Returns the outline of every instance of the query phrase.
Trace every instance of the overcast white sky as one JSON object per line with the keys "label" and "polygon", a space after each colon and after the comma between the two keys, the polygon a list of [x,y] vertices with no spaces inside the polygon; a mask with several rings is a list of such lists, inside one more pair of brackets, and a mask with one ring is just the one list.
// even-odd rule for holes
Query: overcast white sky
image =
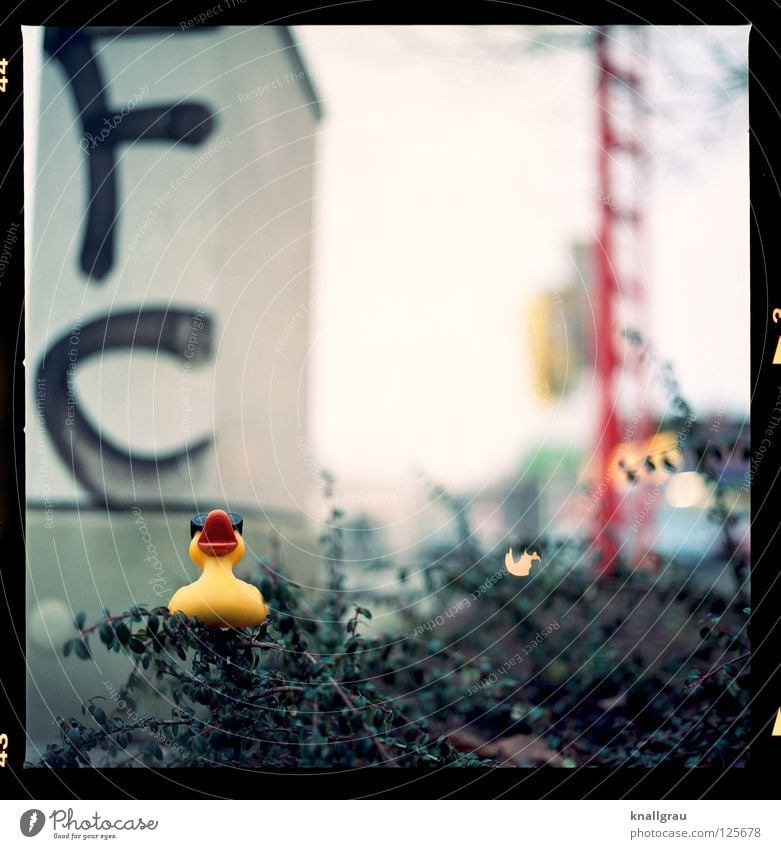
{"label": "overcast white sky", "polygon": [[[492,28],[476,34],[462,27],[414,28],[299,27],[295,31],[326,110],[320,133],[315,255],[312,424],[313,441],[322,463],[341,477],[398,477],[418,465],[447,484],[470,485],[515,466],[523,452],[543,440],[562,445],[587,443],[596,402],[595,388],[588,379],[575,399],[548,406],[535,397],[525,311],[534,292],[562,286],[571,272],[570,245],[591,235],[595,222],[594,69],[589,51],[557,48],[525,55],[516,48],[530,31]],[[644,325],[659,351],[674,361],[685,392],[701,413],[720,408],[745,413],[749,400],[749,240],[747,104],[722,96],[723,109],[713,114],[714,67],[705,43],[716,42],[735,63],[746,60],[748,28],[656,28],[649,41],[652,107],[657,111],[650,136],[656,161],[648,206],[651,224],[648,272],[652,285],[651,313]]]}

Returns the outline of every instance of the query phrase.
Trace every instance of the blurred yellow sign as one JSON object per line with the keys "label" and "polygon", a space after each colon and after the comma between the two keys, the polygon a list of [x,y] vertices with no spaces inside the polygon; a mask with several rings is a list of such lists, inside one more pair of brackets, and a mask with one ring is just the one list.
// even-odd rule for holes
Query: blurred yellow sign
{"label": "blurred yellow sign", "polygon": [[535,386],[539,397],[553,400],[573,389],[588,362],[588,345],[584,320],[583,296],[580,290],[570,286],[558,291],[546,291],[535,296],[530,303],[527,314],[530,327],[527,335],[530,340]]}

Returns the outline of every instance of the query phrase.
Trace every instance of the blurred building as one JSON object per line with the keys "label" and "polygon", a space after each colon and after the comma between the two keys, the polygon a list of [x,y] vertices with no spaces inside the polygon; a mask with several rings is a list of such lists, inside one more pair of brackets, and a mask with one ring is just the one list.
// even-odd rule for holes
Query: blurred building
{"label": "blurred building", "polygon": [[101,692],[101,680],[121,681],[128,664],[118,656],[100,658],[99,665],[62,657],[62,639],[72,634],[72,613],[84,609],[92,620],[105,607],[118,613],[134,603],[165,604],[178,587],[196,577],[187,556],[190,514],[219,506],[245,514],[246,570],[276,535],[288,566],[302,571],[316,542],[304,515],[314,476],[307,446],[307,353],[309,345],[311,241],[315,138],[320,109],[312,82],[288,30],[283,27],[26,28],[25,54],[40,54],[40,73],[28,64],[25,110],[31,110],[27,168],[33,169],[34,193],[28,205],[27,368],[28,730],[35,743],[53,738],[53,716],[74,710],[82,696]]}

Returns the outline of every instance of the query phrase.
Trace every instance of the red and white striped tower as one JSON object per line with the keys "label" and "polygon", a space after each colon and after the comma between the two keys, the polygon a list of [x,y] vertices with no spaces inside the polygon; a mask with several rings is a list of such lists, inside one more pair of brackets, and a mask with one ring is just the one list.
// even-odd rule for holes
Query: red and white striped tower
{"label": "red and white striped tower", "polygon": [[[643,256],[646,230],[645,221],[649,159],[643,118],[645,107],[640,69],[643,51],[637,50],[620,66],[611,58],[616,49],[611,37],[612,27],[601,27],[596,31],[595,45],[597,69],[597,180],[598,220],[594,259],[595,283],[595,364],[598,392],[598,419],[593,450],[598,464],[594,485],[600,493],[592,534],[592,544],[598,553],[600,572],[610,573],[620,555],[627,536],[627,509],[615,468],[616,451],[631,431],[631,440],[638,441],[646,435],[645,395],[647,386],[645,366],[636,352],[628,352],[623,333],[629,313],[635,321],[642,320],[642,326],[633,328],[648,334],[647,270]],[[619,398],[619,390],[627,388],[630,383],[635,402],[634,424],[629,427],[626,406]],[[637,39],[643,40],[642,28],[637,28]]]}

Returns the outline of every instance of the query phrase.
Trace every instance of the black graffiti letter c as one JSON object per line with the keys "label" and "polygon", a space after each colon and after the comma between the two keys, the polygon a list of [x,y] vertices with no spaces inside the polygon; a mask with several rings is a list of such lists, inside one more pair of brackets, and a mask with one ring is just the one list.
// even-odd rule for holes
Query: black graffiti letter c
{"label": "black graffiti letter c", "polygon": [[74,375],[77,365],[92,356],[119,349],[143,349],[182,358],[186,369],[211,357],[211,319],[200,309],[142,309],[99,318],[63,335],[47,349],[38,369],[38,386],[45,394],[45,404],[41,405],[42,418],[59,455],[73,474],[97,502],[117,506],[146,502],[160,503],[166,495],[190,491],[192,467],[212,445],[212,439],[203,438],[181,450],[163,455],[150,455],[117,446],[96,428],[79,406],[74,394]]}

